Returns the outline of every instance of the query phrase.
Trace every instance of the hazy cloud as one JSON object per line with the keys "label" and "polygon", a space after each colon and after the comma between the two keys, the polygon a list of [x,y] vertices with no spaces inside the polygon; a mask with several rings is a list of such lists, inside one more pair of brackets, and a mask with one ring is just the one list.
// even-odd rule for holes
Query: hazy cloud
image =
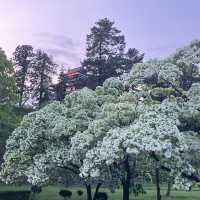
{"label": "hazy cloud", "polygon": [[45,51],[49,54],[53,56],[54,60],[59,64],[64,65],[68,65],[65,67],[75,66],[80,65],[81,57],[81,51],[80,46],[78,42],[69,37],[64,35],[54,34],[46,32],[47,33],[41,33],[36,35],[39,43],[39,47]]}
{"label": "hazy cloud", "polygon": [[80,64],[80,61],[81,59],[78,52],[68,51],[70,50],[64,49],[54,49],[48,48],[50,49],[44,49],[47,53],[53,56],[63,64],[68,63],[68,64],[71,63],[72,65],[76,64]]}
{"label": "hazy cloud", "polygon": [[63,35],[54,34],[46,32],[47,33],[42,33],[38,34],[39,39],[43,41],[47,42],[52,45],[56,46],[60,48],[74,48],[80,45],[79,44],[79,43],[75,41],[71,38],[67,36]]}

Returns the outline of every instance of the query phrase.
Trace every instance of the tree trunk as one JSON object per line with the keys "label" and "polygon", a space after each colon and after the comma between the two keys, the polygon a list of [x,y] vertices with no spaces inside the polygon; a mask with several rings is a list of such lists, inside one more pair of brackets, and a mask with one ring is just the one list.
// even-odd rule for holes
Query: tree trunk
{"label": "tree trunk", "polygon": [[167,188],[166,197],[170,197],[171,191],[171,182],[170,177],[168,181]]}
{"label": "tree trunk", "polygon": [[35,200],[35,198],[36,194],[32,191],[30,193],[29,200]]}
{"label": "tree trunk", "polygon": [[39,102],[38,105],[39,103],[39,108],[41,108],[42,101],[43,89],[43,74],[41,74],[40,86],[39,91]]}
{"label": "tree trunk", "polygon": [[160,185],[160,177],[159,166],[157,162],[156,164],[155,174],[156,176],[156,195],[157,199],[156,197],[157,200],[161,200]]}
{"label": "tree trunk", "polygon": [[124,162],[124,167],[126,175],[125,176],[123,180],[122,179],[123,191],[123,200],[129,200],[129,191],[130,185],[131,175],[129,163],[129,159],[128,156],[127,156]]}
{"label": "tree trunk", "polygon": [[27,72],[24,72],[22,78],[22,82],[20,87],[19,98],[19,107],[22,108],[22,104],[24,91],[25,85],[25,78],[26,74],[25,73]]}
{"label": "tree trunk", "polygon": [[102,184],[103,183],[98,183],[96,187],[95,194],[94,192],[93,200],[96,200],[96,197]]}
{"label": "tree trunk", "polygon": [[130,186],[127,180],[126,180],[123,185],[123,200],[129,200],[129,186]]}
{"label": "tree trunk", "polygon": [[43,68],[40,75],[40,79],[39,94],[39,102],[38,105],[39,103],[39,108],[41,108],[42,102],[43,98],[42,100],[44,89],[44,71],[45,61],[43,61],[43,65],[42,66]]}
{"label": "tree trunk", "polygon": [[20,91],[19,98],[19,107],[21,108],[22,107],[22,103],[23,93],[24,92]]}
{"label": "tree trunk", "polygon": [[87,196],[87,200],[92,200],[92,192],[91,185],[90,184],[86,184]]}

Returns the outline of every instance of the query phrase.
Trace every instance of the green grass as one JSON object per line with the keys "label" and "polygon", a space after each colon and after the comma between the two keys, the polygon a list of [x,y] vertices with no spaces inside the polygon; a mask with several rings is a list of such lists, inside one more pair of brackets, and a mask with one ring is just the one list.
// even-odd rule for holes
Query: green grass
{"label": "green grass", "polygon": [[[191,192],[179,191],[174,191],[173,189],[171,197],[169,198],[164,197],[164,196],[166,189],[165,187],[162,187],[162,192],[163,196],[162,200],[200,200],[200,189],[196,188],[192,191]],[[52,186],[47,186],[49,187],[44,187],[42,193],[41,193],[37,196],[37,200],[64,200],[58,194],[61,188],[62,190],[63,188],[64,187]],[[155,200],[155,189],[153,186],[149,186],[145,188],[148,194],[140,195],[137,197],[133,197],[132,193],[131,196],[130,200]],[[27,186],[16,186],[14,185],[10,186],[6,186],[2,185],[4,186],[0,186],[0,191],[16,191],[29,189],[29,187]],[[107,191],[109,190],[103,189],[100,190],[108,192],[109,200],[121,200],[122,192],[121,190],[116,190],[114,194]],[[84,191],[84,195],[80,197],[77,194],[77,190],[81,188],[70,188],[70,189],[73,193],[71,200],[86,200],[85,191],[86,190],[80,189]]]}

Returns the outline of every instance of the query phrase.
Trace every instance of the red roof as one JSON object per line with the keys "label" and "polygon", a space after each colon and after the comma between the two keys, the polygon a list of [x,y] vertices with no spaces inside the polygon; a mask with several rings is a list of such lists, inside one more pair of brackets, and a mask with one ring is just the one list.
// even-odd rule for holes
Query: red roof
{"label": "red roof", "polygon": [[66,73],[71,73],[76,72],[81,70],[81,67],[77,67],[79,68],[68,69],[68,72]]}
{"label": "red roof", "polygon": [[65,76],[71,77],[75,77],[80,75],[80,70],[81,68],[80,67],[78,68],[69,69],[67,73],[65,73]]}

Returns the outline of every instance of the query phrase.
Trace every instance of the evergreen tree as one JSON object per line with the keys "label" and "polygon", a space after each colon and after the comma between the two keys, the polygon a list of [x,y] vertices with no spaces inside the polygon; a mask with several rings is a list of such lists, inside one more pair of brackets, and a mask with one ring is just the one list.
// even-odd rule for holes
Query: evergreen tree
{"label": "evergreen tree", "polygon": [[16,78],[17,92],[19,95],[19,106],[22,107],[24,103],[28,100],[30,96],[30,92],[29,75],[30,65],[33,55],[33,47],[30,45],[19,45],[13,54],[14,58],[13,59],[15,63],[15,67],[16,75],[15,73]]}
{"label": "evergreen tree", "polygon": [[123,72],[130,72],[130,71],[132,68],[134,64],[139,63],[143,61],[144,56],[143,52],[141,55],[140,53],[137,49],[133,48],[129,48],[127,52],[124,57],[125,62]]}
{"label": "evergreen tree", "polygon": [[3,157],[5,150],[6,141],[11,134],[14,129],[19,125],[21,121],[23,116],[33,110],[30,109],[18,108],[8,105],[0,105],[0,164],[2,163]]}
{"label": "evergreen tree", "polygon": [[125,37],[121,33],[121,31],[114,27],[114,22],[110,21],[106,18],[97,21],[95,26],[91,28],[91,33],[87,35],[86,46],[87,44],[86,55],[87,58],[83,61],[82,66],[85,72],[84,72],[88,77],[86,80],[86,85],[91,88],[95,88],[98,85],[102,85],[105,80],[110,77],[116,77],[122,74],[123,72],[131,69],[134,63],[141,62],[144,56],[143,54],[139,54],[139,51],[135,49],[131,49],[126,53],[124,53],[126,44],[125,43]]}
{"label": "evergreen tree", "polygon": [[8,60],[6,56],[4,51],[0,48],[0,103],[3,103],[8,102],[14,100],[15,95],[15,87],[14,72],[12,63]]}
{"label": "evergreen tree", "polygon": [[32,67],[32,70],[30,78],[31,85],[33,89],[33,91],[32,98],[36,100],[36,103],[39,108],[40,108],[43,102],[47,100],[48,100],[48,96],[49,90],[48,92],[49,87],[52,83],[52,77],[55,72],[55,69],[56,65],[53,61],[52,58],[47,55],[48,54],[40,50],[38,50],[35,54],[31,63]]}
{"label": "evergreen tree", "polygon": [[62,67],[60,74],[59,73],[58,84],[56,86],[56,100],[61,101],[63,101],[65,97],[65,92],[66,94],[65,89],[65,83],[66,85],[65,81],[64,70]]}

